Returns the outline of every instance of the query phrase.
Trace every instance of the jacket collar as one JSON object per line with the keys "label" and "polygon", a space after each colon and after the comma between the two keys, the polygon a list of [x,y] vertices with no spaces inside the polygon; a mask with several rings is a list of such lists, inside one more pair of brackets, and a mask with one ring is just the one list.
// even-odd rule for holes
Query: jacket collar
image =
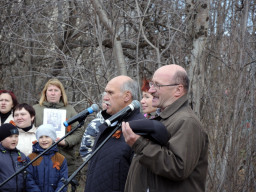
{"label": "jacket collar", "polygon": [[8,153],[13,152],[17,152],[20,151],[16,148],[12,150],[7,149],[3,147],[1,143],[0,144],[0,151],[3,153],[9,152]]}
{"label": "jacket collar", "polygon": [[43,102],[43,106],[44,106],[48,108],[56,108],[56,109],[64,107],[64,103],[62,102],[56,103],[52,103],[45,101]]}
{"label": "jacket collar", "polygon": [[[34,124],[33,126],[32,124],[32,128],[28,130],[27,133],[35,133],[37,129]],[[27,131],[22,130],[24,129],[22,128],[17,127],[20,133],[24,133]]]}
{"label": "jacket collar", "polygon": [[[41,153],[47,149],[43,149],[39,144],[39,142],[37,142],[32,146],[33,148],[33,152],[37,153]],[[53,147],[47,152],[44,154],[52,154],[58,151],[57,145],[56,145]]]}
{"label": "jacket collar", "polygon": [[174,113],[180,109],[183,105],[187,105],[188,103],[187,94],[181,97],[173,103],[172,104],[168,106],[162,111],[161,112],[159,116],[163,119],[166,119],[173,115]]}
{"label": "jacket collar", "polygon": [[[140,112],[140,108],[137,109],[133,110],[135,111],[132,111],[120,121],[129,121],[134,118],[132,117],[136,114],[139,114]],[[106,123],[104,123],[99,126],[99,131],[103,133],[108,127]],[[111,123],[113,124],[109,127],[116,127],[117,123]],[[112,116],[107,114],[108,113],[103,114],[104,112],[103,110],[102,115],[108,115],[110,117]],[[106,119],[107,119],[106,116],[103,118]]]}

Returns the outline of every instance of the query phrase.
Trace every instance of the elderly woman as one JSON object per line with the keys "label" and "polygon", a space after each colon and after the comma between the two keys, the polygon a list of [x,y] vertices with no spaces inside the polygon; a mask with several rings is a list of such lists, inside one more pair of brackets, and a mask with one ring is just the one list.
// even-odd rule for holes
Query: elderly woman
{"label": "elderly woman", "polygon": [[4,124],[5,123],[12,123],[13,119],[13,113],[12,115],[13,109],[18,103],[17,99],[13,92],[6,90],[0,90],[0,125]]}
{"label": "elderly woman", "polygon": [[[66,114],[65,120],[69,119],[77,114],[76,110],[72,106],[68,104],[67,97],[62,83],[57,79],[50,79],[45,85],[43,89],[39,103],[33,106],[36,112],[35,125],[37,127],[43,124],[44,116],[49,114],[43,112],[47,109],[64,110]],[[59,147],[59,152],[64,155],[67,160],[68,166],[68,172],[69,176],[78,168],[76,163],[78,155],[78,151],[80,144],[84,131],[83,127],[80,127],[70,135],[58,143]],[[60,122],[59,125],[63,123],[59,116],[50,115],[48,121],[44,123],[49,123],[51,118],[55,117],[55,122],[51,122],[53,123]],[[78,123],[74,123],[72,126],[68,126],[65,130],[65,134],[71,131],[72,128],[75,128]],[[57,138],[57,142],[58,140],[61,138]],[[56,129],[59,127],[55,127]],[[80,161],[82,162],[82,158]],[[55,126],[55,124],[52,125]]]}

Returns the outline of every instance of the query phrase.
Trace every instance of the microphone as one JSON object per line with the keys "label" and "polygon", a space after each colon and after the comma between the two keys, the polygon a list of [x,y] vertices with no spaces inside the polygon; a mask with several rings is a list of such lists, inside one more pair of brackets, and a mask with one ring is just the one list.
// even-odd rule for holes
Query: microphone
{"label": "microphone", "polygon": [[90,114],[94,112],[98,112],[99,110],[99,108],[97,104],[93,104],[92,106],[84,110],[78,114],[72,117],[63,123],[65,127],[66,127],[72,124],[77,121],[80,121],[84,119]]}
{"label": "microphone", "polygon": [[110,117],[109,119],[105,120],[105,123],[109,126],[114,122],[118,120],[129,113],[130,112],[134,110],[135,109],[141,108],[140,107],[140,102],[136,100],[133,100],[131,104],[127,106],[120,111]]}

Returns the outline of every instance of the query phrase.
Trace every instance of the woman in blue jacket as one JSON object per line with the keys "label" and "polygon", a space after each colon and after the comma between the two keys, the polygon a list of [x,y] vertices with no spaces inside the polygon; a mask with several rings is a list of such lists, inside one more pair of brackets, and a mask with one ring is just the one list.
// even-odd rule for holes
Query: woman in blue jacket
{"label": "woman in blue jacket", "polygon": [[[52,148],[30,165],[27,169],[26,192],[54,192],[59,190],[64,184],[61,180],[62,178],[67,179],[68,177],[68,173],[67,162],[64,156],[59,153],[56,145]],[[27,157],[28,163],[35,158],[41,153],[52,145],[56,139],[56,134],[55,130],[53,126],[49,124],[44,124],[39,126],[36,133],[36,137],[38,142],[33,145],[33,152]],[[62,190],[62,192],[67,191],[67,187]]]}

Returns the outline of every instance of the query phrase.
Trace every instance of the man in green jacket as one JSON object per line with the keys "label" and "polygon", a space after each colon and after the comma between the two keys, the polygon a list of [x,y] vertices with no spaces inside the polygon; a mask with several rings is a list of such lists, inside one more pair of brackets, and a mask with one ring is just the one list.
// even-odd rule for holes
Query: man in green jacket
{"label": "man in green jacket", "polygon": [[160,111],[159,117],[154,118],[164,124],[169,133],[169,140],[167,146],[162,146],[134,133],[128,123],[123,122],[122,127],[123,134],[128,145],[134,150],[135,154],[130,167],[125,188],[125,192],[165,192],[169,191],[180,192],[200,192],[205,191],[205,187],[208,163],[208,137],[203,129],[202,125],[188,104],[187,95],[189,84],[188,75],[183,67],[173,64],[164,66],[158,69],[154,74],[151,82],[149,91],[153,96],[152,102],[154,107],[158,107]]}

